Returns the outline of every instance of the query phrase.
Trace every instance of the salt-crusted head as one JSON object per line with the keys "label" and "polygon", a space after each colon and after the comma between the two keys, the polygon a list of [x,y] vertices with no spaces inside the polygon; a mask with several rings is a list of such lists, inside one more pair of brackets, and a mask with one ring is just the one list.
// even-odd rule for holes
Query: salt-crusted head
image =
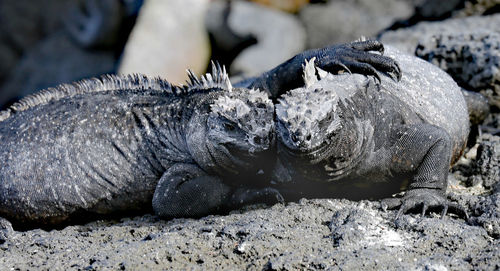
{"label": "salt-crusted head", "polygon": [[182,92],[195,92],[204,91],[203,105],[198,112],[191,117],[187,139],[190,148],[194,158],[203,169],[211,171],[215,171],[219,174],[236,174],[248,170],[252,171],[261,167],[262,157],[267,157],[274,144],[274,106],[266,93],[256,90],[233,88],[223,67],[215,64],[211,73],[198,78],[190,72],[190,81],[187,86],[181,89]]}
{"label": "salt-crusted head", "polygon": [[208,137],[219,144],[223,145],[231,151],[236,150],[247,152],[252,154],[269,149],[273,143],[274,125],[273,119],[274,113],[274,106],[272,102],[265,93],[256,90],[240,89],[233,89],[233,91],[224,93],[211,104],[211,111],[208,120]]}
{"label": "salt-crusted head", "polygon": [[314,65],[314,58],[304,66],[304,73],[305,87],[292,90],[282,97],[276,106],[277,126],[276,130],[278,138],[289,150],[300,152],[308,152],[320,147],[331,139],[334,135],[341,127],[340,117],[337,110],[339,98],[333,89],[329,88],[324,88],[322,84],[319,84],[316,75],[316,69]]}

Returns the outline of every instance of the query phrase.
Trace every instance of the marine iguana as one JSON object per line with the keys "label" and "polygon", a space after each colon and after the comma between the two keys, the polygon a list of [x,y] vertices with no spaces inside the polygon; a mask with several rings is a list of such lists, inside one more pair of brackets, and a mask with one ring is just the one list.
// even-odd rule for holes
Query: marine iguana
{"label": "marine iguana", "polygon": [[[281,199],[276,190],[259,184],[253,170],[260,169],[269,161],[266,157],[274,141],[273,104],[264,93],[250,88],[257,88],[277,96],[285,86],[293,86],[302,72],[301,62],[316,56],[318,66],[331,70],[343,68],[376,76],[376,69],[397,75],[398,67],[392,59],[369,52],[383,50],[383,45],[373,40],[333,46],[300,54],[269,72],[240,84],[248,88],[233,88],[224,70],[216,67],[212,73],[200,79],[191,74],[189,85],[182,87],[173,86],[164,80],[147,78],[142,76],[105,76],[100,79],[90,79],[45,90],[25,98],[0,114],[0,216],[24,226],[52,225],[84,217],[152,208],[161,217],[203,216],[225,208],[234,209],[243,204]],[[0,219],[4,226],[8,230],[7,220]],[[240,176],[249,176],[249,181]]]}
{"label": "marine iguana", "polygon": [[305,86],[290,91],[281,98],[276,106],[276,126],[279,163],[275,171],[274,185],[287,200],[295,200],[302,197],[335,197],[355,199],[385,198],[402,190],[406,191],[403,198],[386,199],[382,202],[390,208],[400,207],[396,218],[412,209],[420,208],[423,216],[429,208],[441,208],[443,217],[449,209],[463,215],[467,215],[462,207],[447,200],[445,196],[449,166],[458,159],[464,149],[469,131],[469,119],[466,105],[460,89],[450,76],[436,66],[415,57],[407,55],[389,47],[385,54],[399,63],[402,71],[402,78],[400,82],[391,81],[384,77],[379,85],[373,79],[357,74],[333,75],[318,68],[311,61],[306,64],[304,70]]}
{"label": "marine iguana", "polygon": [[[191,73],[191,81],[184,87],[171,86],[167,81],[139,76],[105,76],[99,79],[90,79],[46,90],[22,100],[0,114],[0,157],[2,164],[0,171],[0,215],[17,222],[41,225],[59,223],[69,219],[78,218],[82,213],[103,214],[125,211],[149,209],[152,201],[156,213],[166,217],[191,216],[213,212],[226,203],[225,198],[233,191],[221,183],[219,178],[236,175],[257,166],[252,159],[270,150],[274,107],[265,93],[254,90],[232,88],[225,70],[215,66],[212,73],[198,79]],[[176,198],[176,187],[189,179],[193,185],[183,198]],[[178,209],[175,200],[183,200],[183,209]],[[196,198],[196,208],[189,205]]]}

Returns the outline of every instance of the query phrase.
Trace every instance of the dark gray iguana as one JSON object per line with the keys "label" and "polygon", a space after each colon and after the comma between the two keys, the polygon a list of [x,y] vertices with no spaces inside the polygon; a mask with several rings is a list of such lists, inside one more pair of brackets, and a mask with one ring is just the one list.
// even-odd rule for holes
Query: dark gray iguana
{"label": "dark gray iguana", "polygon": [[395,198],[384,201],[390,208],[400,206],[397,217],[411,209],[420,208],[423,215],[428,208],[442,208],[443,216],[449,208],[463,215],[463,209],[455,203],[448,202],[445,195],[449,165],[457,160],[464,149],[469,131],[469,119],[466,104],[460,89],[450,76],[436,66],[415,57],[406,55],[388,47],[385,54],[398,62],[402,71],[401,82],[395,82],[384,77],[379,85],[370,78],[356,74],[333,75],[316,68],[312,62],[306,64],[304,75],[305,86],[288,92],[276,105],[278,154],[280,161],[276,171],[275,186],[287,201],[303,197],[338,197],[355,199],[387,197],[402,190],[407,190],[403,198]]}
{"label": "dark gray iguana", "polygon": [[151,79],[140,76],[107,76],[100,79],[91,79],[46,90],[26,98],[0,113],[0,216],[24,226],[51,225],[84,217],[152,208],[161,217],[203,216],[226,208],[233,209],[246,203],[280,199],[274,189],[259,185],[254,173],[276,158],[266,158],[274,141],[273,105],[265,93],[250,88],[257,88],[277,96],[285,86],[300,85],[303,60],[316,57],[318,66],[331,70],[346,68],[366,74],[376,74],[375,69],[397,75],[398,68],[392,59],[368,52],[384,50],[382,45],[374,40],[338,45],[323,49],[304,52],[261,76],[239,84],[248,88],[233,88],[223,70],[216,68],[211,74],[199,79],[191,75],[191,82],[185,87],[175,87],[160,79]]}
{"label": "dark gray iguana", "polygon": [[[20,223],[54,224],[80,216],[84,213],[104,214],[116,212],[149,209],[154,194],[153,205],[156,212],[165,216],[194,216],[216,210],[229,192],[216,176],[236,175],[245,169],[251,172],[254,163],[253,154],[262,154],[270,148],[269,134],[273,132],[273,105],[263,92],[232,88],[224,69],[215,68],[212,74],[198,79],[191,74],[191,82],[185,87],[175,87],[160,79],[151,79],[141,76],[106,76],[100,79],[92,79],[47,90],[26,98],[0,114],[0,158],[2,162],[0,170],[0,215]],[[176,198],[176,185],[188,179],[196,185],[180,199]],[[195,198],[197,206],[189,206]],[[182,201],[182,209],[176,208]]]}

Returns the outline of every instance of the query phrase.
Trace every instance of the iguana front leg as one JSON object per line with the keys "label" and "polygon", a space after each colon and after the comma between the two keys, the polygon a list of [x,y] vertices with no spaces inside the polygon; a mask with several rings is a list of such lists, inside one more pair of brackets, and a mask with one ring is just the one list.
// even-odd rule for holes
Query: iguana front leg
{"label": "iguana front leg", "polygon": [[315,66],[333,73],[337,73],[341,70],[374,76],[378,78],[377,70],[390,75],[394,78],[399,80],[401,73],[399,66],[392,58],[370,52],[377,51],[383,54],[384,48],[380,42],[373,40],[368,40],[335,45],[320,49],[306,51],[295,56],[271,70],[258,77],[248,79],[236,84],[237,87],[257,88],[268,93],[272,99],[276,99],[289,90],[303,86],[304,82],[302,77],[303,73],[303,66],[306,60],[309,60],[315,57]]}
{"label": "iguana front leg", "polygon": [[[157,186],[154,194],[152,203],[154,212],[159,216],[165,218],[192,217],[199,217],[207,215],[240,208],[245,205],[259,203],[270,203],[283,202],[277,190],[270,188],[249,188],[241,187],[235,188],[228,185],[219,177],[209,175],[196,165],[179,163],[171,167],[161,178]],[[237,179],[233,181],[237,184]]]}
{"label": "iguana front leg", "polygon": [[200,217],[212,213],[218,212],[230,195],[231,189],[226,185],[217,177],[207,175],[202,169],[193,164],[188,164],[180,163],[172,166],[164,173],[156,187],[152,202],[153,209],[156,215],[165,218],[188,217]]}
{"label": "iguana front leg", "polygon": [[403,214],[413,209],[420,208],[423,217],[429,208],[441,208],[443,218],[449,210],[466,217],[468,217],[467,213],[464,208],[455,203],[449,202],[446,198],[447,177],[450,164],[452,148],[451,138],[447,132],[441,128],[428,124],[421,124],[411,126],[401,132],[399,139],[393,148],[390,156],[393,173],[402,176],[406,175],[411,177],[411,181],[407,190],[403,198],[385,199],[382,204],[387,208],[392,209],[399,206],[399,210],[396,216],[396,220]]}

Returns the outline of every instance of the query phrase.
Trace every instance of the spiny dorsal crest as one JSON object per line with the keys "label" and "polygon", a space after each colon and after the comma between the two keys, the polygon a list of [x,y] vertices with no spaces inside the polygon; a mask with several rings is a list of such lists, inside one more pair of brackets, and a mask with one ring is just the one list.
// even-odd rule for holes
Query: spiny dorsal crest
{"label": "spiny dorsal crest", "polygon": [[187,72],[190,79],[187,86],[173,86],[167,81],[158,77],[152,78],[140,74],[126,75],[104,75],[99,78],[86,79],[68,84],[62,84],[56,87],[45,89],[24,98],[14,104],[5,110],[0,112],[0,122],[8,118],[14,113],[24,111],[30,108],[65,98],[72,97],[80,94],[119,90],[152,90],[175,95],[180,95],[197,91],[204,91],[210,89],[222,89],[231,91],[232,87],[225,69],[218,64],[212,63],[212,74],[207,74],[199,79],[190,71]]}
{"label": "spiny dorsal crest", "polygon": [[[290,91],[281,98],[276,106],[276,113],[278,120],[287,124],[289,131],[294,132],[300,130],[312,131],[313,126],[317,126],[317,123],[326,118],[332,112],[336,112],[339,97],[332,88],[325,89],[319,82],[326,77],[328,73],[314,66],[314,58],[306,62],[304,69],[304,76],[305,88],[298,88]],[[329,127],[334,128],[339,127],[340,123],[337,116],[333,121],[339,122]],[[320,78],[319,81],[315,73],[318,72]]]}
{"label": "spiny dorsal crest", "polygon": [[0,113],[0,121],[4,120],[14,113],[24,111],[28,109],[54,101],[82,94],[118,90],[152,90],[175,94],[182,91],[176,87],[173,87],[169,82],[160,78],[150,78],[144,75],[136,74],[131,75],[104,75],[99,78],[95,78],[85,79],[67,84],[62,84],[58,86],[42,90],[34,94],[27,96]]}
{"label": "spiny dorsal crest", "polygon": [[212,60],[211,64],[212,68],[212,72],[201,76],[200,78],[197,78],[195,74],[191,70],[187,70],[189,81],[187,82],[187,86],[184,87],[186,91],[196,90],[200,89],[205,90],[214,88],[217,89],[221,89],[225,90],[230,91],[232,90],[232,86],[228,75],[224,66],[221,67],[219,63],[214,63]]}
{"label": "spiny dorsal crest", "polygon": [[235,123],[237,123],[239,127],[254,135],[261,136],[267,136],[272,128],[273,127],[274,105],[267,95],[263,92],[253,89],[249,90],[245,90],[228,92],[216,99],[212,105],[211,103],[211,110],[212,114],[217,114],[228,119]]}

